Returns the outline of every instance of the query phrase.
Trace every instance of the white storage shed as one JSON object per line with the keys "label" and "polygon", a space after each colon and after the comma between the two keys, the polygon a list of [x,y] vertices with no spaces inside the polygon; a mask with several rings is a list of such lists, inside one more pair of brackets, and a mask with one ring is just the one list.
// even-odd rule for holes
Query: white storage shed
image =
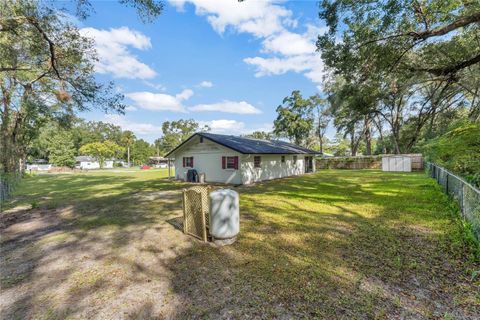
{"label": "white storage shed", "polygon": [[412,170],[412,164],[411,157],[407,156],[397,155],[399,156],[393,155],[391,156],[386,156],[382,157],[382,171],[404,172],[411,172]]}

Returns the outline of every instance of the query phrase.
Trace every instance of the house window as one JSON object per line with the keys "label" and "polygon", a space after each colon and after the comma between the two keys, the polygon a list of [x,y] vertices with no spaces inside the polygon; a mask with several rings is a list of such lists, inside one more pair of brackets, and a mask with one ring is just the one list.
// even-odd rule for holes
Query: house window
{"label": "house window", "polygon": [[204,142],[204,138],[202,137],[200,137],[200,143],[203,143]]}
{"label": "house window", "polygon": [[235,169],[235,157],[227,157],[226,168],[229,169]]}
{"label": "house window", "polygon": [[297,157],[295,154],[293,157],[293,162],[295,166],[297,163]]}
{"label": "house window", "polygon": [[193,167],[193,157],[183,157],[183,167]]}
{"label": "house window", "polygon": [[225,156],[223,157],[222,158],[222,169],[230,169],[237,170],[238,168],[238,156]]}
{"label": "house window", "polygon": [[285,156],[281,156],[281,162],[284,163],[285,163]]}
{"label": "house window", "polygon": [[261,166],[261,156],[254,156],[254,168],[260,168]]}

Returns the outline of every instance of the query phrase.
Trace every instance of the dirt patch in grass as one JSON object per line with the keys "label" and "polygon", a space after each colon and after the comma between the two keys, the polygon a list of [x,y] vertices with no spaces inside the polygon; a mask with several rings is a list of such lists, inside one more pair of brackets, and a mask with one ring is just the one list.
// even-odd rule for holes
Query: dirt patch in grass
{"label": "dirt patch in grass", "polygon": [[[241,197],[241,233],[234,245],[222,247],[208,246],[181,233],[181,185],[147,173],[86,174],[54,177],[47,176],[28,181],[16,205],[23,206],[0,215],[1,246],[0,251],[0,316],[5,319],[25,318],[46,319],[252,319],[332,318],[357,319],[480,319],[480,279],[472,279],[472,272],[480,267],[472,257],[471,248],[461,240],[458,224],[451,214],[448,201],[432,181],[421,174],[399,174],[374,171],[324,171],[313,175],[264,183],[248,188],[238,187]],[[25,205],[34,197],[38,203],[36,209]]]}
{"label": "dirt patch in grass", "polygon": [[[144,317],[150,315],[154,318],[168,317],[177,307],[177,298],[170,288],[172,273],[169,269],[170,260],[195,242],[164,221],[181,214],[180,191],[176,190],[139,192],[113,199],[104,199],[95,207],[79,203],[75,205],[53,209],[26,209],[12,210],[0,216],[2,227],[0,270],[1,281],[0,314],[2,319],[29,318],[43,319],[86,318],[109,319]],[[127,203],[135,203],[134,207]]]}

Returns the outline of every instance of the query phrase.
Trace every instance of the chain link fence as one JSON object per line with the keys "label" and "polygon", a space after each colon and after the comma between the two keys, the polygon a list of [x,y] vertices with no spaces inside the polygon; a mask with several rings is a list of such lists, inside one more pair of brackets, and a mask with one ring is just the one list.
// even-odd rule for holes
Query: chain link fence
{"label": "chain link fence", "polygon": [[2,212],[4,203],[8,198],[14,190],[21,178],[21,174],[19,173],[14,173],[10,174],[0,174],[0,212]]}
{"label": "chain link fence", "polygon": [[450,195],[455,199],[459,206],[461,211],[462,217],[471,223],[475,238],[480,241],[480,191],[472,185],[467,182],[463,179],[445,169],[427,161],[425,167],[430,176],[435,179],[443,188],[444,192]]}

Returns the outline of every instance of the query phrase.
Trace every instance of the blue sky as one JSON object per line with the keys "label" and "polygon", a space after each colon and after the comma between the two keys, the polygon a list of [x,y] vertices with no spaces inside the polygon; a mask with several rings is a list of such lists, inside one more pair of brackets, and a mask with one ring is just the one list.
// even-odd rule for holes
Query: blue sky
{"label": "blue sky", "polygon": [[322,63],[314,45],[317,35],[325,30],[318,17],[317,1],[278,2],[250,0],[240,3],[235,0],[190,0],[186,1],[165,1],[165,10],[154,23],[142,23],[138,18],[135,10],[111,1],[92,2],[95,12],[86,20],[81,22],[82,34],[95,38],[99,59],[95,70],[100,81],[114,80],[118,88],[125,96],[125,102],[128,106],[125,116],[104,114],[98,111],[81,114],[87,119],[111,122],[134,132],[139,137],[151,142],[161,136],[161,125],[164,121],[191,118],[203,124],[208,124],[214,133],[239,134],[260,130],[271,130],[276,115],[275,110],[285,96],[298,89],[306,96],[315,94],[321,89]]}

